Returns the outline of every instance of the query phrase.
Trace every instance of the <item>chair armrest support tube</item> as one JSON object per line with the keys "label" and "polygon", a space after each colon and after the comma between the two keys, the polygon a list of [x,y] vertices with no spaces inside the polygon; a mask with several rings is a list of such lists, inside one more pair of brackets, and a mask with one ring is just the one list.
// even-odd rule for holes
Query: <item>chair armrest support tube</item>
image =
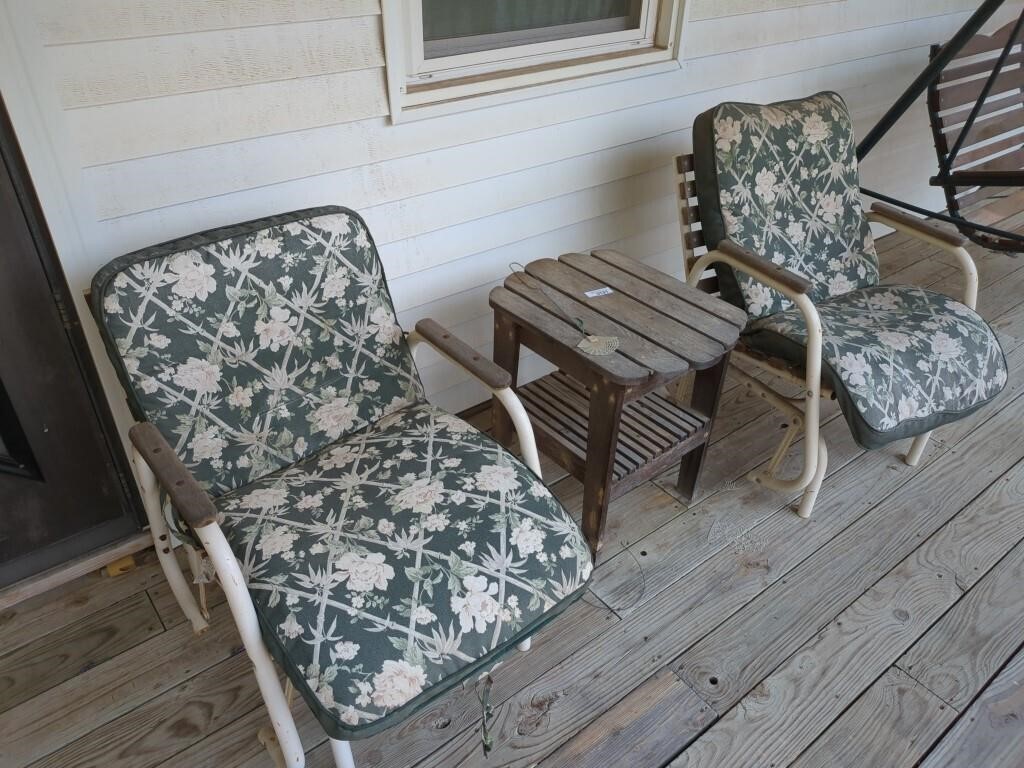
{"label": "chair armrest support tube", "polygon": [[283,690],[273,661],[263,641],[256,612],[238,561],[219,525],[215,523],[195,531],[214,567],[245,649],[252,663],[260,692],[266,704],[271,723],[277,737],[287,768],[301,768],[304,764],[304,752],[286,696]]}
{"label": "chair armrest support tube", "polygon": [[819,315],[813,302],[807,295],[810,288],[809,281],[729,241],[721,241],[717,249],[708,252],[696,261],[688,276],[688,283],[694,287],[708,266],[717,262],[724,263],[747,273],[783,294],[800,310],[807,329],[805,368],[804,417],[805,422],[804,459],[802,471],[795,480],[780,480],[767,473],[757,474],[753,479],[759,483],[777,490],[801,490],[809,484],[816,473],[820,456],[819,451],[820,402],[823,329]]}
{"label": "chair armrest support tube", "polygon": [[152,471],[158,483],[168,494],[175,507],[189,526],[195,531],[216,522],[216,509],[212,501],[155,426],[149,422],[140,422],[129,429],[129,437],[138,454]]}

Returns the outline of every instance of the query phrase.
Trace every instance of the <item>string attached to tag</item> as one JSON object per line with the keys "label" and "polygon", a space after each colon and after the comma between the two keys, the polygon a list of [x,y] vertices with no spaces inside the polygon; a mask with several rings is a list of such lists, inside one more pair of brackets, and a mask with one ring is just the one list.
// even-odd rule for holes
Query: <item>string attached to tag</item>
{"label": "string attached to tag", "polygon": [[510,270],[522,284],[528,288],[535,288],[540,290],[561,317],[575,327],[583,337],[575,346],[583,353],[594,356],[605,356],[613,354],[620,347],[620,339],[615,336],[605,336],[588,333],[582,318],[570,314],[563,308],[558,299],[549,292],[541,281],[535,278],[532,284],[526,280],[527,274],[523,265],[517,262],[513,262],[509,264]]}

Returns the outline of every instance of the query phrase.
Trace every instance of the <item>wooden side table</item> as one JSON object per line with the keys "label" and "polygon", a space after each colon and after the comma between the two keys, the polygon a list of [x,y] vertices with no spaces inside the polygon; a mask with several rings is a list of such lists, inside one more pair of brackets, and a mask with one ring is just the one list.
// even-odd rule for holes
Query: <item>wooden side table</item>
{"label": "wooden side table", "polygon": [[[539,446],[584,485],[583,531],[595,555],[599,551],[609,502],[681,460],[678,487],[688,499],[695,491],[729,356],[748,317],[741,310],[617,252],[601,251],[533,261],[489,294],[495,318],[494,360],[511,373],[515,387],[521,344],[558,366],[559,371],[516,389],[533,422]],[[691,402],[682,406],[657,391],[692,372],[696,372]],[[606,356],[588,354],[577,347],[585,333],[589,335],[615,337],[620,341],[616,351]],[[494,437],[507,446],[514,438],[514,429],[504,409],[495,402],[492,415]]]}

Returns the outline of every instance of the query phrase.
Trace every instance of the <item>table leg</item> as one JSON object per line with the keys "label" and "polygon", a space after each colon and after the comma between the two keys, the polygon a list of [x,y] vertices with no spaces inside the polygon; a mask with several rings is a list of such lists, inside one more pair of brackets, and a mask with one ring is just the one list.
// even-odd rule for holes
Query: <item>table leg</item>
{"label": "table leg", "polygon": [[[716,415],[728,365],[729,355],[727,354],[712,367],[695,373],[690,407],[707,416],[712,424]],[[707,450],[707,442],[710,438],[710,431],[705,442],[685,456],[681,462],[677,486],[684,500],[691,501],[694,497]]]}
{"label": "table leg", "polygon": [[601,546],[610,496],[615,452],[625,394],[623,389],[605,382],[600,382],[591,386],[589,410],[587,456],[587,464],[584,482],[582,517],[582,530],[595,558]]}
{"label": "table leg", "polygon": [[[516,388],[520,352],[519,327],[505,312],[495,309],[494,314],[494,333],[493,356],[494,362],[509,372],[512,378],[512,387]],[[497,398],[492,398],[492,434],[499,443],[506,447],[510,447],[516,435],[514,426],[506,410]]]}

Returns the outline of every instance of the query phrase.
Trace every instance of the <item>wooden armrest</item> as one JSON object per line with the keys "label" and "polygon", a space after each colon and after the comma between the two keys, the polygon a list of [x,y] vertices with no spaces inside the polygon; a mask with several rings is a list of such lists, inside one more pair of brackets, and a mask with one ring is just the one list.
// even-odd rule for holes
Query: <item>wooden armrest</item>
{"label": "wooden armrest", "polygon": [[900,225],[905,228],[934,239],[952,247],[965,247],[969,240],[959,233],[950,231],[939,226],[933,222],[919,218],[892,206],[877,202],[872,205],[871,213],[878,217],[883,224],[890,222],[894,225]]}
{"label": "wooden armrest", "polygon": [[208,494],[202,489],[189,470],[181,461],[154,424],[147,422],[142,422],[133,426],[129,432],[130,440],[150,468],[159,483],[169,495],[173,504],[182,517],[193,530],[216,523],[216,509]]}
{"label": "wooden armrest", "polygon": [[731,240],[723,239],[717,244],[716,249],[722,253],[729,256],[745,268],[753,277],[764,276],[776,281],[790,291],[796,294],[807,294],[811,288],[810,281],[786,268],[756,254],[752,251],[743,247]]}
{"label": "wooden armrest", "polygon": [[416,323],[415,330],[425,341],[477,378],[491,389],[500,389],[510,387],[512,382],[511,374],[489,359],[483,357],[465,342],[451,334],[448,330],[432,319],[423,319]]}

